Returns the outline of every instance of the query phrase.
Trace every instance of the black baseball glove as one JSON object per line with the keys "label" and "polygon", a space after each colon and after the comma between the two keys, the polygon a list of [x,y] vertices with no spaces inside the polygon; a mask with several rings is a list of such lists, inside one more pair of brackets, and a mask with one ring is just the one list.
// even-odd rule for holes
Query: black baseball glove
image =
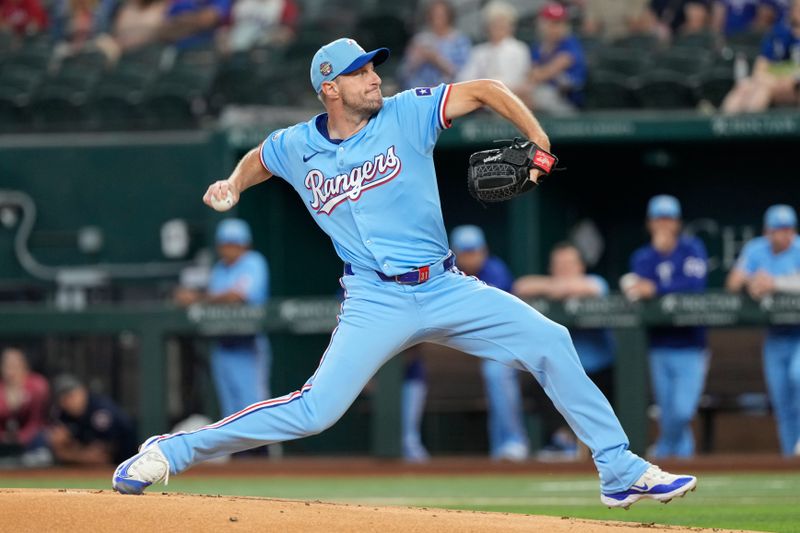
{"label": "black baseball glove", "polygon": [[539,182],[554,168],[558,161],[556,157],[532,142],[517,138],[507,147],[473,153],[469,158],[468,179],[468,189],[471,195],[481,202],[499,202],[513,198],[535,187],[538,182],[530,180],[530,169],[537,169],[541,172],[538,178]]}

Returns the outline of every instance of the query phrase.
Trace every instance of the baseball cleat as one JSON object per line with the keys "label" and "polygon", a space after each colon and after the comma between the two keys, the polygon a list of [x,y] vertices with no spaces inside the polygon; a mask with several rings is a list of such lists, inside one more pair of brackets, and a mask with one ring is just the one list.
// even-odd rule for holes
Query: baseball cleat
{"label": "baseball cleat", "polygon": [[676,497],[683,497],[687,492],[696,490],[697,479],[693,476],[687,475],[675,475],[663,471],[657,466],[651,465],[643,475],[628,489],[621,492],[609,494],[601,493],[601,502],[610,508],[622,508],[626,510],[633,504],[642,499],[652,499],[666,504]]}
{"label": "baseball cleat", "polygon": [[167,459],[156,442],[159,437],[155,436],[148,439],[141,445],[137,454],[120,464],[115,471],[112,480],[112,486],[114,490],[122,494],[142,494],[147,487],[154,483],[162,481],[167,484],[169,476],[169,464]]}

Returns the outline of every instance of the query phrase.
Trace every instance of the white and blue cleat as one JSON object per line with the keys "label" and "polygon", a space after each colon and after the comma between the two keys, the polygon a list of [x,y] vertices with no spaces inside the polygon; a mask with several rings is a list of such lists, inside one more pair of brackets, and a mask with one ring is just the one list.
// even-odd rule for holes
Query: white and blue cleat
{"label": "white and blue cleat", "polygon": [[146,440],[139,448],[139,452],[119,465],[115,471],[112,480],[112,486],[114,490],[122,494],[142,494],[146,488],[155,483],[162,481],[167,484],[169,475],[169,462],[157,444],[158,435]]}
{"label": "white and blue cleat", "polygon": [[601,493],[601,502],[610,508],[622,508],[626,510],[633,504],[642,499],[651,499],[665,504],[677,497],[683,497],[687,492],[696,490],[697,479],[693,476],[685,475],[675,475],[663,471],[657,466],[651,465],[641,477],[628,489],[621,492],[609,494]]}

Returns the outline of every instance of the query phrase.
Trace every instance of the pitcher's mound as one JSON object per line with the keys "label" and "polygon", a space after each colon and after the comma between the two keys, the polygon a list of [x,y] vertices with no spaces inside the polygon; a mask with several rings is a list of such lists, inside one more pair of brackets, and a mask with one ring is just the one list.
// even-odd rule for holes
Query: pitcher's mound
{"label": "pitcher's mound", "polygon": [[[68,490],[0,489],[3,531],[28,532],[53,532],[112,531],[116,533],[154,531],[229,532],[281,532],[294,531],[331,533],[354,532],[406,533],[411,532],[473,532],[477,533],[546,531],[555,533],[572,532],[633,533],[643,525],[636,523],[605,522],[523,515],[399,507],[382,507],[241,497],[192,495],[154,492],[143,496],[124,496],[108,491]],[[690,528],[649,526],[648,533],[685,531]]]}

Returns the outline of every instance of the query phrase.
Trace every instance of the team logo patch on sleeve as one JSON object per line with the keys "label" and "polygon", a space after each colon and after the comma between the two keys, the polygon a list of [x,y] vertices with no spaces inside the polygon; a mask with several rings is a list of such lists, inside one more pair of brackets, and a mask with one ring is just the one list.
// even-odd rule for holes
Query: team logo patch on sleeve
{"label": "team logo patch on sleeve", "polygon": [[425,96],[431,96],[432,94],[432,89],[429,87],[421,87],[415,89],[415,94],[420,97]]}

